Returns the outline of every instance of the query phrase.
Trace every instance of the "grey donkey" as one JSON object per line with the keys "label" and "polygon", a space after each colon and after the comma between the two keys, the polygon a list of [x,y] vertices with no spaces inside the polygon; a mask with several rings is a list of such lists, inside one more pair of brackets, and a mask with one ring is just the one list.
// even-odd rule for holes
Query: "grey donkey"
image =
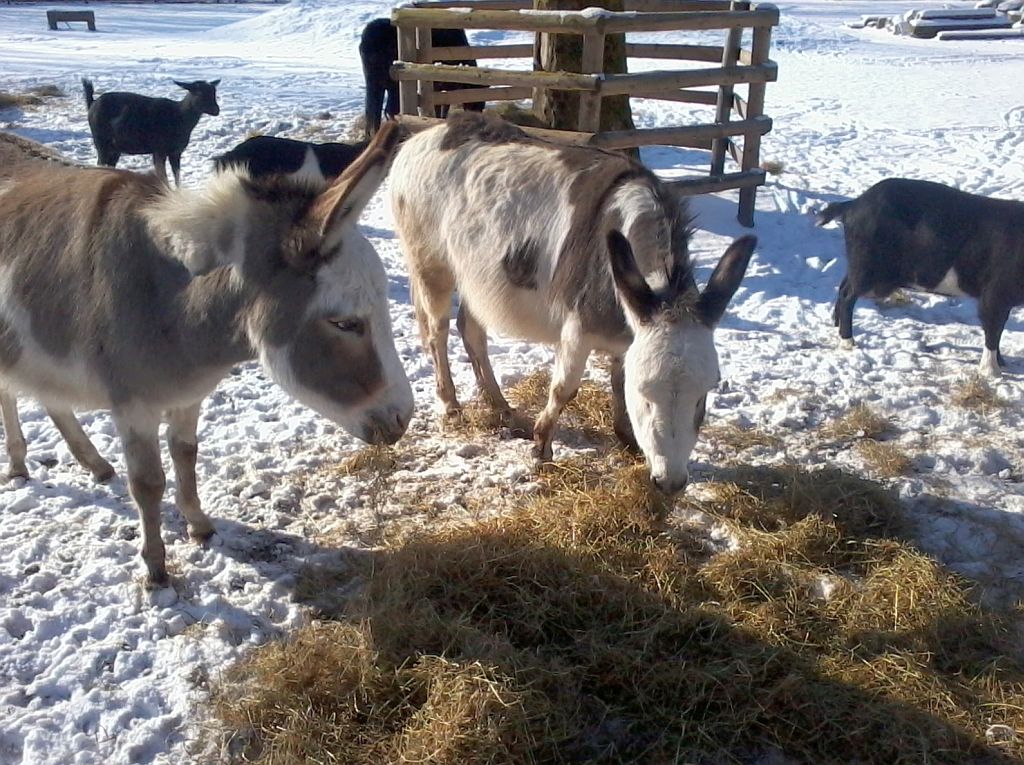
{"label": "grey donkey", "polygon": [[[168,423],[168,444],[177,480],[177,503],[194,538],[206,540],[215,528],[201,508],[196,486],[197,422],[202,400],[237,363],[257,358],[270,377],[295,397],[367,443],[393,443],[404,434],[413,413],[413,396],[392,339],[385,270],[376,252],[354,224],[385,175],[398,143],[397,126],[382,130],[359,159],[330,186],[298,184],[279,178],[252,180],[242,169],[216,175],[201,191],[172,190],[154,177],[120,171],[33,164],[7,178],[0,190],[0,377],[8,389],[28,393],[46,404],[110,409],[124,448],[129,488],[142,516],[142,555],[152,587],[168,583],[159,511],[165,488],[158,433],[162,419]],[[187,266],[198,262],[228,263],[196,277]]]}

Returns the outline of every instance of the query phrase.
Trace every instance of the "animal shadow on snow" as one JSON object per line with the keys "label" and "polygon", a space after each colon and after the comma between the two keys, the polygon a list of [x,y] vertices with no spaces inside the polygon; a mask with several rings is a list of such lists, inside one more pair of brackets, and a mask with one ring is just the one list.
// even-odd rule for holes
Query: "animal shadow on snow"
{"label": "animal shadow on snow", "polygon": [[[330,604],[346,598],[361,580],[362,561],[371,559],[377,553],[354,547],[326,547],[305,536],[219,517],[214,520],[215,534],[209,545],[213,554],[222,555],[253,568],[255,577],[240,569],[228,582],[228,589],[242,591],[248,581],[274,582],[291,595],[291,600],[316,607],[324,597]],[[211,599],[207,606],[193,589],[193,583],[207,572],[189,572],[190,562],[182,561],[179,569],[188,576],[172,575],[172,585],[178,591],[179,599],[174,607],[196,622],[207,623],[216,620],[224,623],[236,644],[248,639],[255,631],[270,638],[283,637],[283,632],[276,622],[284,616],[284,609],[249,610],[230,604],[228,596]],[[165,532],[180,538],[188,535],[184,521],[165,522]],[[308,586],[311,581],[320,581],[318,572],[330,572],[330,589]]]}
{"label": "animal shadow on snow", "polygon": [[[888,538],[906,543],[941,561],[951,557],[951,562],[944,564],[977,584],[974,595],[982,604],[1005,608],[1024,601],[1024,567],[1019,565],[1020,551],[1024,549],[1024,515],[987,504],[922,492],[910,499],[899,499],[896,513],[888,516],[880,506],[876,516],[866,515],[856,521],[868,532],[864,538]],[[747,465],[718,466],[704,462],[692,461],[691,466],[693,481],[702,483],[711,481],[736,484],[754,496],[771,495],[789,482],[785,472],[776,467]],[[945,539],[947,550],[932,549],[917,518],[960,518],[963,522]],[[984,536],[983,545],[987,552],[985,563],[987,571],[957,569],[956,560],[969,561],[975,560],[979,534]],[[920,474],[943,478],[928,466],[920,469]],[[815,474],[811,473],[805,480],[813,492]],[[1018,483],[1016,493],[1024,496],[1024,483]],[[1024,649],[1018,658],[1024,662]],[[834,518],[841,523],[844,519],[838,515]]]}

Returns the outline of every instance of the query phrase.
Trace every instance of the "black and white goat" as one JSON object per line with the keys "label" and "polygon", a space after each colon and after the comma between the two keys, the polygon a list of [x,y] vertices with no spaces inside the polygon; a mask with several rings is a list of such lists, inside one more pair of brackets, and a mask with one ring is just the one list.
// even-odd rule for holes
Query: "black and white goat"
{"label": "black and white goat", "polygon": [[[398,84],[390,75],[391,66],[398,56],[397,31],[388,18],[378,18],[370,21],[363,30],[359,47],[359,52],[363,67],[366,89],[365,111],[366,137],[372,136],[380,127],[382,108],[388,118],[394,118],[399,112]],[[463,29],[432,29],[431,39],[433,47],[464,47],[470,45]],[[457,83],[435,83],[438,90],[449,90],[471,88],[476,86]],[[438,63],[457,65],[477,66],[474,59],[460,60],[447,60]],[[481,102],[463,104],[466,110],[482,112],[485,104]],[[447,117],[449,109],[446,104],[436,108],[436,117]]]}
{"label": "black and white goat", "polygon": [[185,82],[174,81],[176,85],[188,91],[186,96],[180,101],[125,92],[107,92],[95,99],[93,83],[84,77],[82,81],[88,113],[89,124],[100,165],[115,167],[122,154],[151,154],[157,176],[167,183],[165,161],[169,159],[176,186],[180,184],[180,158],[189,141],[192,131],[203,114],[219,115],[219,106],[216,100],[216,87],[221,80]]}
{"label": "black and white goat", "polygon": [[999,350],[1000,338],[1012,308],[1024,304],[1024,203],[975,195],[933,182],[894,178],[877,183],[854,200],[831,204],[817,214],[819,226],[838,219],[844,226],[848,268],[840,286],[833,317],[842,339],[852,341],[852,318],[855,301],[862,295],[887,296],[901,286],[951,296],[968,296],[976,298],[986,341],[980,365],[981,372],[998,378],[1003,360]]}
{"label": "black and white goat", "polygon": [[269,136],[257,136],[245,140],[229,151],[215,158],[214,163],[218,171],[237,165],[246,166],[252,178],[275,174],[281,174],[296,177],[309,177],[320,181],[333,179],[341,174],[362,152],[368,144],[365,140],[354,144],[338,143],[312,143],[292,139]]}

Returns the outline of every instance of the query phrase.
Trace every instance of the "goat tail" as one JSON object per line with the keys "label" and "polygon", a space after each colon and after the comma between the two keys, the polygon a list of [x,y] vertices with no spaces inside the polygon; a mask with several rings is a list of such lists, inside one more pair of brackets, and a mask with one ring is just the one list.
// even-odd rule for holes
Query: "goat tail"
{"label": "goat tail", "polygon": [[837,219],[841,221],[848,210],[853,203],[852,200],[830,204],[818,211],[815,216],[815,222],[817,226],[823,226]]}
{"label": "goat tail", "polygon": [[88,79],[83,77],[81,81],[82,83],[87,109],[94,103],[94,87],[92,82]]}

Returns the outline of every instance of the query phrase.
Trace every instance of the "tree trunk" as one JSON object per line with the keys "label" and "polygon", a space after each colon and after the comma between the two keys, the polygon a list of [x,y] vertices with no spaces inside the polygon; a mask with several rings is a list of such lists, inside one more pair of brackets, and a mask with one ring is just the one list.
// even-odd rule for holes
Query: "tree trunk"
{"label": "tree trunk", "polygon": [[[581,72],[583,36],[574,34],[538,34],[534,48],[534,67],[544,71]],[[579,92],[543,90],[538,89],[534,101],[534,113],[551,127],[556,129],[577,130],[580,98]],[[603,97],[601,106],[600,127],[601,131],[634,129],[628,95]],[[603,73],[626,73],[625,34],[610,34],[605,37]],[[579,11],[586,7],[600,6],[615,11],[623,11],[623,0],[534,0],[534,9]],[[631,150],[635,157],[637,150]]]}

